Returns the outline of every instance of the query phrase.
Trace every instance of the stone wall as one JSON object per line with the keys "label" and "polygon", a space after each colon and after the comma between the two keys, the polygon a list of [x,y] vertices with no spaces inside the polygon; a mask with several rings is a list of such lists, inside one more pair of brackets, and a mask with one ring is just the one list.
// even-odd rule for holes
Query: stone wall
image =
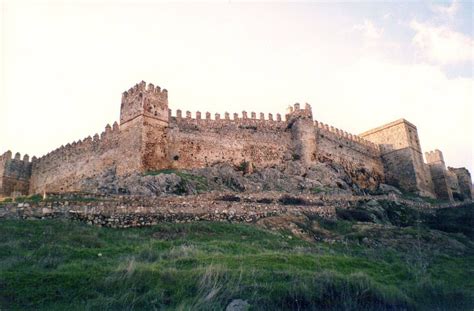
{"label": "stone wall", "polygon": [[366,140],[356,135],[350,134],[321,122],[315,121],[315,127],[317,131],[317,149],[319,161],[332,161],[342,165],[351,176],[355,179],[365,178],[367,180],[358,180],[358,184],[367,188],[372,188],[381,182],[384,182],[384,171],[379,149],[377,145]]}
{"label": "stone wall", "polygon": [[237,166],[245,162],[251,162],[253,166],[262,167],[280,164],[286,158],[290,157],[291,133],[287,128],[288,124],[279,117],[275,121],[270,114],[266,121],[262,115],[258,120],[254,112],[249,119],[245,111],[241,116],[234,114],[232,121],[227,113],[223,119],[217,113],[214,119],[210,118],[210,113],[206,113],[206,118],[202,119],[198,111],[193,119],[188,111],[184,119],[178,109],[176,116],[171,117],[167,136],[168,142],[168,148],[167,152],[171,167],[180,169],[204,167],[223,162],[228,162]]}
{"label": "stone wall", "polygon": [[94,177],[101,173],[105,170],[111,168],[116,168],[118,174],[124,174],[139,170],[143,167],[142,161],[139,155],[141,147],[141,143],[140,138],[141,128],[133,125],[129,126],[124,129],[119,129],[118,123],[114,123],[113,128],[107,125],[106,130],[100,135],[96,134],[92,137],[88,137],[82,140],[68,144],[57,149],[40,158],[33,163],[29,193],[57,192],[76,191],[80,190],[79,185],[81,179]]}
{"label": "stone wall", "polygon": [[[286,214],[301,215],[302,211],[306,214],[313,214],[326,218],[335,218],[335,205],[346,207],[348,203],[346,197],[334,199],[327,203],[319,197],[294,197],[301,201],[300,205],[285,205],[280,202],[284,196],[280,193],[270,193],[266,192],[240,196],[233,200],[226,199],[226,195],[210,193],[196,196],[177,196],[158,198],[127,196],[123,197],[105,196],[101,197],[87,196],[92,200],[83,201],[85,196],[62,198],[56,196],[48,197],[48,201],[0,204],[0,218],[15,219],[37,219],[62,218],[80,220],[92,225],[124,228],[154,225],[161,222],[223,221],[228,222],[255,222],[263,218]],[[358,198],[348,198],[356,202]]]}

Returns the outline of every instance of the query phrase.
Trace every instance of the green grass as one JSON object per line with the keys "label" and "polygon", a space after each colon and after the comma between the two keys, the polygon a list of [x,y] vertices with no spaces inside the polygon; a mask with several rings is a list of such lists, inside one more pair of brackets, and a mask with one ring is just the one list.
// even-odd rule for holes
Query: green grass
{"label": "green grass", "polygon": [[68,198],[54,195],[50,195],[43,199],[43,195],[38,194],[27,196],[20,196],[15,198],[11,198],[7,197],[0,201],[0,206],[12,203],[28,203],[51,202],[62,202],[66,201],[71,202],[89,202],[106,201],[106,199],[95,197],[89,197],[78,195],[72,196]]}
{"label": "green grass", "polygon": [[[203,222],[187,224],[174,224],[164,223],[153,227],[126,229],[98,228],[75,222],[56,220],[26,221],[0,220],[0,309],[71,310],[175,309],[184,310],[223,310],[230,301],[240,298],[249,301],[252,310],[355,310],[440,309],[467,310],[473,307],[474,276],[472,266],[473,254],[456,255],[424,253],[431,258],[427,265],[423,261],[424,256],[384,248],[372,249],[355,242],[333,244],[308,242],[282,232],[271,232],[251,225]],[[321,227],[339,233],[350,233],[351,223],[344,221],[340,223],[324,222]]]}
{"label": "green grass", "polygon": [[35,203],[39,202],[43,200],[42,196],[38,194],[33,194],[35,195],[25,196],[20,196],[13,198],[8,197],[4,198],[0,201],[0,205],[3,204],[14,202],[23,203],[27,202],[28,203]]}

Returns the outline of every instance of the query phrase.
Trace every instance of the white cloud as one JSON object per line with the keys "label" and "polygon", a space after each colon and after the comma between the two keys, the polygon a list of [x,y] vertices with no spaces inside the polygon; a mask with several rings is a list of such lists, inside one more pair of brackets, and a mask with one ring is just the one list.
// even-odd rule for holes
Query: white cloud
{"label": "white cloud", "polygon": [[353,26],[353,30],[362,32],[362,33],[366,39],[372,40],[376,40],[381,38],[383,33],[383,28],[379,28],[374,25],[374,23],[369,20],[365,19],[363,23],[362,24],[358,24]]}
{"label": "white cloud", "polygon": [[413,43],[422,57],[430,61],[442,64],[455,64],[470,61],[474,59],[474,40],[471,38],[461,33],[455,31],[446,26],[436,26],[425,23],[421,23],[416,21],[411,21],[410,26],[416,33],[412,40]]}
{"label": "white cloud", "polygon": [[440,15],[445,17],[452,18],[454,17],[459,9],[459,2],[455,0],[448,6],[440,5],[434,5],[432,8],[432,10]]}

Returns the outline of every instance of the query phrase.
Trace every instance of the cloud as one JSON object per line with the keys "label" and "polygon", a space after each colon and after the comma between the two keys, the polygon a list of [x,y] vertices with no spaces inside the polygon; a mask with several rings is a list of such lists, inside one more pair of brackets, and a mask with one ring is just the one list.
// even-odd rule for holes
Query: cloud
{"label": "cloud", "polygon": [[449,64],[456,64],[474,60],[474,40],[471,38],[461,33],[455,31],[446,26],[435,26],[430,24],[417,22],[415,20],[410,23],[410,26],[415,32],[412,42],[419,52],[420,56],[430,61],[444,65]]}
{"label": "cloud", "polygon": [[384,30],[375,26],[374,23],[369,20],[365,19],[363,23],[362,24],[358,24],[353,26],[353,31],[360,31],[366,39],[372,40],[376,40],[381,38]]}
{"label": "cloud", "polygon": [[433,5],[432,8],[433,12],[445,17],[452,18],[454,17],[459,9],[459,2],[455,0],[448,6],[440,5]]}

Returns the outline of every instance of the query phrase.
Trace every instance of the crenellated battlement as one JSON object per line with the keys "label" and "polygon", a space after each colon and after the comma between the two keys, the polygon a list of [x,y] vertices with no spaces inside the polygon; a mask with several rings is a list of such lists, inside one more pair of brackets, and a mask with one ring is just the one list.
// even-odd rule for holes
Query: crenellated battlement
{"label": "crenellated battlement", "polygon": [[427,152],[425,152],[425,157],[428,164],[440,164],[445,165],[444,159],[443,155],[441,151],[437,149],[435,149],[435,150]]}
{"label": "crenellated battlement", "polygon": [[288,106],[287,111],[287,113],[285,117],[287,121],[292,121],[298,119],[313,119],[311,104],[305,103],[305,107],[301,109],[301,105],[298,103],[296,103],[292,106]]}
{"label": "crenellated battlement", "polygon": [[133,87],[129,89],[129,90],[122,93],[122,98],[124,99],[135,96],[140,95],[140,93],[157,94],[167,98],[168,94],[167,90],[165,89],[162,90],[159,86],[155,86],[151,83],[150,82],[147,86],[145,81],[140,81],[142,82],[138,83]]}
{"label": "crenellated battlement", "polygon": [[34,157],[34,162],[36,161],[40,163],[54,160],[75,154],[80,154],[85,152],[89,150],[97,149],[108,142],[113,138],[118,137],[120,133],[120,129],[118,123],[114,121],[113,126],[107,124],[104,131],[100,133],[101,134],[96,133],[92,136],[88,136],[81,140],[73,141],[72,143],[68,143],[57,148],[38,158]]}
{"label": "crenellated battlement", "polygon": [[26,153],[22,158],[20,153],[18,151],[13,157],[11,151],[8,151],[0,156],[0,196],[20,195],[24,195],[28,193],[29,184],[29,180],[31,176],[31,171],[32,163],[36,163],[36,157],[32,157],[31,162],[29,157]]}
{"label": "crenellated battlement", "polygon": [[258,113],[258,119],[256,112],[251,112],[248,118],[248,112],[242,111],[240,115],[237,113],[233,113],[225,112],[222,117],[221,113],[216,113],[204,112],[204,119],[202,116],[202,112],[198,111],[194,112],[194,117],[192,112],[186,111],[184,115],[182,110],[178,109],[173,112],[170,108],[169,113],[169,117],[174,118],[177,120],[205,121],[234,121],[251,120],[258,121],[281,122],[287,122],[282,120],[281,114],[276,114],[276,119],[273,118],[273,114],[271,113],[266,114],[262,112]]}
{"label": "crenellated battlement", "polygon": [[363,138],[357,135],[349,133],[324,123],[318,121],[314,121],[314,126],[323,132],[331,133],[341,139],[365,146],[369,151],[374,153],[380,156],[380,149],[378,145]]}
{"label": "crenellated battlement", "polygon": [[29,155],[27,154],[25,154],[22,158],[21,155],[19,152],[15,153],[15,155],[13,158],[13,153],[9,150],[0,155],[0,160],[1,162],[5,162],[11,160],[19,161],[24,163],[26,164],[30,164],[33,162],[37,161],[37,160],[36,156],[34,156],[30,159]]}
{"label": "crenellated battlement", "polygon": [[299,108],[301,104],[297,103],[290,107],[290,112],[284,115],[284,119],[280,113],[275,114],[271,113],[255,112],[250,112],[244,111],[240,113],[235,113],[223,112],[225,114],[205,112],[203,118],[203,113],[199,111],[195,112],[193,118],[193,113],[187,110],[183,115],[183,111],[179,108],[173,112],[170,108],[168,114],[169,118],[174,118],[177,122],[184,121],[193,122],[195,123],[201,121],[216,121],[223,122],[228,121],[234,124],[236,120],[241,122],[247,120],[251,121],[268,122],[268,124],[273,124],[273,122],[287,123],[290,119],[292,115],[298,114],[312,117],[311,106],[306,103],[304,109]]}
{"label": "crenellated battlement", "polygon": [[276,118],[274,118],[274,114],[270,113],[266,114],[261,112],[257,114],[256,112],[250,112],[250,118],[248,112],[244,111],[240,113],[234,113],[224,112],[224,114],[207,112],[203,113],[199,111],[194,112],[186,111],[184,114],[182,110],[178,109],[174,111],[169,110],[169,119],[171,124],[185,128],[190,126],[199,128],[203,130],[210,129],[217,129],[219,128],[234,127],[237,131],[239,127],[241,128],[255,128],[264,131],[270,130],[278,128],[284,130],[287,126],[287,120],[282,120],[282,117],[280,113],[275,114]]}

